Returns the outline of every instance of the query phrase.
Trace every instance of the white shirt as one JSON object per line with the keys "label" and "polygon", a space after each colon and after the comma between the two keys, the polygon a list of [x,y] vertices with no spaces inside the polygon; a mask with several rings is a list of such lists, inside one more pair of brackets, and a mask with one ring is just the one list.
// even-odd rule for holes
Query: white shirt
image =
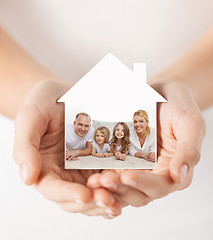
{"label": "white shirt", "polygon": [[121,149],[122,145],[118,146],[116,144],[116,151],[118,151],[118,153]]}
{"label": "white shirt", "polygon": [[147,136],[144,143],[142,147],[141,146],[139,140],[139,138],[133,126],[131,129],[130,127],[130,140],[131,144],[130,149],[130,155],[135,156],[133,155],[137,152],[149,153],[150,152],[155,152],[155,132],[153,128],[151,128],[151,130],[150,135]]}
{"label": "white shirt", "polygon": [[[116,144],[116,151],[119,152],[120,152],[120,151],[122,147],[122,145],[118,146]],[[129,150],[124,154],[129,155],[129,153],[130,155]],[[131,146],[131,145],[130,144],[130,146]]]}
{"label": "white shirt", "polygon": [[97,142],[96,144],[95,140],[92,144],[95,149],[96,149],[96,153],[108,153],[110,151],[110,147],[108,143],[105,143],[103,149],[100,148],[98,144]]}
{"label": "white shirt", "polygon": [[85,135],[82,137],[79,136],[75,133],[74,128],[74,124],[71,124],[66,126],[66,149],[69,151],[77,149],[81,149],[80,150],[87,148],[86,147],[87,142],[93,142],[94,130],[93,126],[90,126],[89,130],[86,135]]}

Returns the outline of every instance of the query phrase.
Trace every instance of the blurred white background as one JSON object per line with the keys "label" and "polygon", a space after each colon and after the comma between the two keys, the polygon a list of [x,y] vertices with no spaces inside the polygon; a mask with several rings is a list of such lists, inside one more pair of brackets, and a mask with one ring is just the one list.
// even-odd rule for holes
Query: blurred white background
{"label": "blurred white background", "polygon": [[[0,0],[0,22],[17,41],[42,64],[61,77],[76,82],[96,64],[103,57],[110,51],[131,69],[134,62],[146,62],[148,76],[154,74],[171,62],[189,47],[191,43],[206,31],[213,22],[212,10],[213,6],[212,0],[158,0],[131,0],[104,1],[62,0],[31,1],[25,0]],[[56,239],[145,239],[186,239],[190,240],[201,239],[212,239],[213,233],[213,191],[211,185],[213,181],[212,141],[213,133],[213,107],[203,112],[207,123],[207,133],[203,146],[201,160],[196,168],[192,184],[188,189],[174,193],[162,199],[157,200],[142,208],[127,207],[121,216],[113,220],[106,220],[95,217],[87,217],[77,214],[63,212],[57,205],[45,199],[31,187],[26,187],[20,180],[17,167],[12,160],[13,134],[13,121],[0,115],[0,157],[1,161],[0,174],[0,239],[8,240],[15,239],[21,240]]]}

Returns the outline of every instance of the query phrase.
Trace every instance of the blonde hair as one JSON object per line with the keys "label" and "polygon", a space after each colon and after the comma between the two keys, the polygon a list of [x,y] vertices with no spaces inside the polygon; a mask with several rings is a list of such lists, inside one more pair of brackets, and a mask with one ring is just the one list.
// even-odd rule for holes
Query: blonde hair
{"label": "blonde hair", "polygon": [[110,132],[108,128],[103,126],[102,126],[100,127],[99,127],[95,130],[94,135],[94,141],[97,143],[96,139],[97,131],[100,131],[103,135],[104,133],[104,143],[108,143],[110,135]]}
{"label": "blonde hair", "polygon": [[[137,111],[133,114],[133,118],[136,116],[140,116],[144,118],[148,124],[149,120],[148,115],[146,111],[144,110],[139,110]],[[149,135],[150,135],[151,129],[149,125],[147,125],[145,135],[145,137]]]}
{"label": "blonde hair", "polygon": [[117,138],[115,135],[115,132],[118,125],[121,125],[123,127],[124,133],[124,138],[122,140],[122,146],[120,152],[122,153],[126,153],[129,149],[130,142],[129,137],[130,133],[129,132],[129,128],[126,123],[122,122],[118,122],[114,127],[113,130],[113,134],[112,138],[110,142],[110,144],[113,150],[117,149],[116,148]]}

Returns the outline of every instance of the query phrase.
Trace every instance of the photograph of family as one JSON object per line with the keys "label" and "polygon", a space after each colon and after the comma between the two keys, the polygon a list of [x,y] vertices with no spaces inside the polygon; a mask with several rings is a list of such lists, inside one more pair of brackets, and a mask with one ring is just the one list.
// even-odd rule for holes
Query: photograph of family
{"label": "photograph of family", "polygon": [[155,166],[156,156],[156,140],[155,129],[149,125],[149,114],[144,110],[140,109],[133,113],[131,122],[108,122],[93,120],[92,122],[90,115],[84,112],[81,112],[77,114],[72,124],[67,124],[65,129],[66,143],[66,154],[65,169],[89,169],[98,168],[107,169],[111,168],[122,169],[136,168],[143,169],[151,169]]}

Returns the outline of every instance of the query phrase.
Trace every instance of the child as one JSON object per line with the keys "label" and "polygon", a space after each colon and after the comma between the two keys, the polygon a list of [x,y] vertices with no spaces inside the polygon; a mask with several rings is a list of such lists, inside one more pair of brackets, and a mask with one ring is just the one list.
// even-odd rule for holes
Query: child
{"label": "child", "polygon": [[108,143],[109,139],[110,133],[109,129],[105,127],[100,127],[96,129],[94,135],[94,142],[91,144],[93,145],[92,152],[92,156],[101,157],[108,157],[113,156],[113,153],[110,153],[110,147]]}
{"label": "child", "polygon": [[126,154],[129,149],[130,142],[129,137],[129,129],[126,123],[122,122],[119,122],[114,126],[113,131],[113,136],[110,142],[110,145],[111,151],[115,156],[117,159],[121,160],[125,160]]}

